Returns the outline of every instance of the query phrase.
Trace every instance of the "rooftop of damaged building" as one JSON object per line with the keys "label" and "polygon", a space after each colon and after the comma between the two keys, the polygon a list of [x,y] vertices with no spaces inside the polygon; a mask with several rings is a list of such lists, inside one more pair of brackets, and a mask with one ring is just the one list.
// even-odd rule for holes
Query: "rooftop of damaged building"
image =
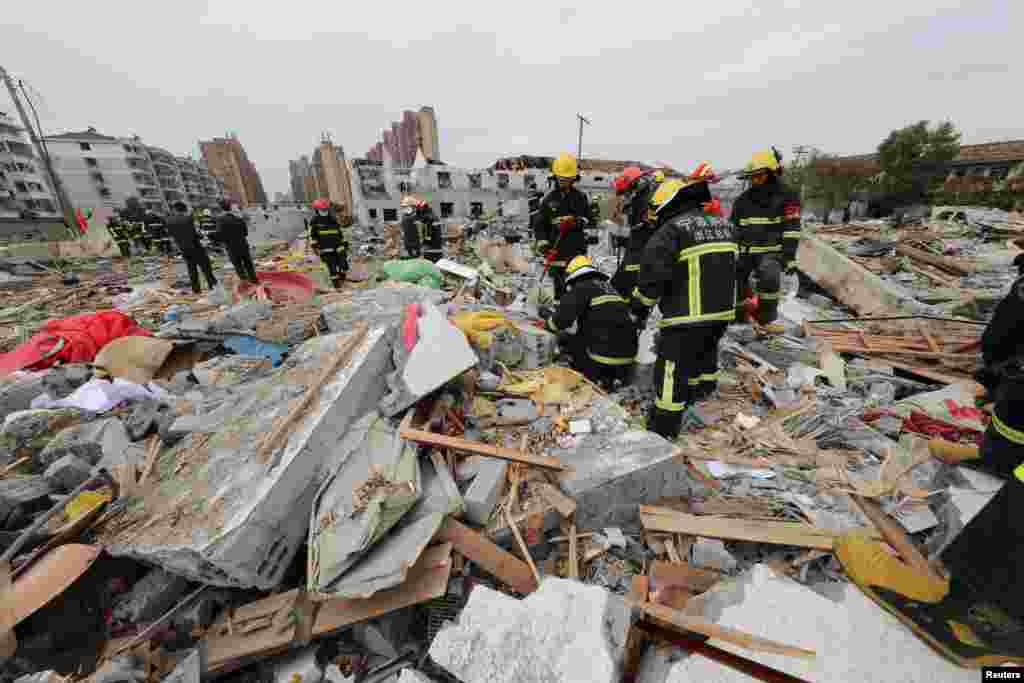
{"label": "rooftop of damaged building", "polygon": [[[886,542],[909,567],[931,574],[943,550],[999,489],[1001,481],[957,465],[949,453],[976,446],[988,418],[978,399],[976,344],[993,303],[1005,292],[1024,223],[1018,215],[962,208],[909,224],[868,221],[806,226],[798,258],[800,276],[786,279],[781,309],[786,334],[771,336],[748,324],[730,325],[719,351],[722,375],[717,395],[690,412],[687,433],[672,443],[645,429],[643,409],[651,395],[657,311],[642,335],[634,382],[609,394],[567,367],[554,336],[537,327],[537,304],[551,296],[515,220],[468,230],[449,225],[443,261],[401,260],[398,227],[353,226],[350,280],[337,291],[300,240],[268,240],[254,248],[261,288],[241,286],[223,256],[214,256],[223,291],[192,295],[179,261],[159,256],[114,258],[108,253],[59,261],[38,256],[2,262],[22,288],[4,289],[0,368],[0,551],[13,549],[10,590],[24,597],[14,613],[0,615],[3,680],[59,680],[44,671],[89,673],[88,680],[352,681],[602,681],[776,680],[972,680],[977,676],[938,654],[851,583],[834,548],[850,534]],[[596,266],[609,273],[617,263],[608,238],[592,250]],[[68,320],[105,311],[118,314],[71,324]]]}

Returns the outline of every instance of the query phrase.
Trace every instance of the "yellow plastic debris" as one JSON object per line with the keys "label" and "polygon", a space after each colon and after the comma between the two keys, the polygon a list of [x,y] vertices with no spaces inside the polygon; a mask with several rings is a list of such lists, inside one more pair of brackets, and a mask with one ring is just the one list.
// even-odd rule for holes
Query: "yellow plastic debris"
{"label": "yellow plastic debris", "polygon": [[112,491],[108,488],[103,488],[93,491],[84,491],[66,504],[64,511],[69,522],[73,522],[96,508],[112,499]]}
{"label": "yellow plastic debris", "polygon": [[450,318],[451,322],[463,332],[474,346],[481,349],[488,349],[493,344],[493,330],[503,327],[514,328],[514,324],[498,311],[463,311]]}
{"label": "yellow plastic debris", "polygon": [[505,393],[530,397],[536,402],[546,404],[565,404],[571,402],[575,393],[582,387],[586,387],[584,377],[572,369],[561,367],[549,367],[538,370],[513,373],[506,373],[504,380],[499,389]]}

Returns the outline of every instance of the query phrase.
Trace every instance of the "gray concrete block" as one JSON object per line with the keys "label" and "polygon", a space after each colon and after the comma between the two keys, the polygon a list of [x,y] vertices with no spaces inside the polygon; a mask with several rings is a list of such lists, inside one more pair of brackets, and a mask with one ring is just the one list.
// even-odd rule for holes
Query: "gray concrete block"
{"label": "gray concrete block", "polygon": [[550,682],[611,683],[621,680],[624,646],[633,615],[623,599],[603,589],[568,580],[550,578],[545,580],[537,591],[521,601],[482,586],[475,588],[457,622],[438,633],[429,651],[431,658],[465,683],[546,683]]}
{"label": "gray concrete block", "polygon": [[464,496],[466,507],[466,518],[478,525],[486,525],[491,518],[506,478],[508,462],[494,458],[482,458],[479,464],[477,474]]}
{"label": "gray concrete block", "polygon": [[0,385],[0,422],[6,420],[7,416],[12,413],[30,409],[32,400],[46,392],[44,382],[45,374],[40,373],[19,381],[7,383]]}
{"label": "gray concrete block", "polygon": [[399,285],[395,286],[383,286],[356,292],[349,301],[327,305],[322,308],[322,314],[331,333],[348,332],[359,322],[366,321],[371,328],[389,327],[398,323],[403,319],[406,307],[411,304],[426,301],[439,305],[444,301],[446,294],[442,291],[410,285]]}
{"label": "gray concrete block", "polygon": [[737,561],[726,549],[723,541],[717,539],[697,538],[691,547],[691,563],[697,566],[724,572],[730,572],[737,567]]}
{"label": "gray concrete block", "polygon": [[0,520],[5,519],[11,511],[20,506],[32,504],[45,498],[54,491],[54,487],[46,478],[39,476],[29,476],[0,479]]}
{"label": "gray concrete block", "polygon": [[58,432],[36,459],[39,466],[45,469],[61,458],[73,454],[94,465],[98,464],[105,456],[112,459],[122,454],[131,444],[121,420],[117,418],[108,418],[66,428]]}
{"label": "gray concrete block", "polygon": [[53,485],[55,489],[70,492],[90,478],[92,466],[89,462],[74,455],[66,455],[50,465],[44,473],[44,477]]}
{"label": "gray concrete block", "polygon": [[172,496],[188,514],[187,531],[164,524],[151,525],[142,539],[128,532],[105,539],[110,554],[131,557],[163,567],[193,580],[228,587],[275,588],[306,537],[314,495],[329,473],[337,469],[336,450],[339,442],[356,419],[372,411],[383,394],[381,379],[388,369],[390,348],[381,330],[372,330],[352,354],[348,364],[320,386],[317,400],[291,428],[284,445],[264,457],[258,449],[269,431],[308,390],[307,384],[346,340],[349,335],[327,335],[309,340],[296,349],[282,366],[255,380],[231,387],[201,387],[193,392],[204,406],[202,429],[212,436],[200,450],[192,448],[202,432],[193,432],[161,457],[161,463],[172,464],[187,451],[192,465],[176,476],[156,474],[154,496]]}
{"label": "gray concrete block", "polygon": [[93,375],[93,370],[91,366],[84,364],[72,364],[55,368],[47,372],[43,378],[43,386],[45,391],[52,399],[64,399],[91,379]]}
{"label": "gray concrete block", "polygon": [[638,504],[651,504],[663,497],[690,496],[704,492],[703,485],[690,475],[685,465],[677,457],[677,447],[656,434],[633,429],[629,426],[626,412],[620,405],[602,397],[595,397],[586,413],[580,414],[579,418],[588,417],[594,426],[593,433],[575,436],[570,447],[550,450],[548,454],[559,458],[570,469],[560,476],[560,488],[577,502],[576,520],[580,528],[591,530],[616,525],[626,531],[639,529]]}
{"label": "gray concrete block", "polygon": [[[45,448],[58,432],[81,419],[81,413],[74,409],[49,410],[45,409],[30,409],[11,413],[5,418],[0,434],[0,462],[6,458],[11,460],[29,456],[35,459]],[[44,469],[36,463],[39,470]]]}

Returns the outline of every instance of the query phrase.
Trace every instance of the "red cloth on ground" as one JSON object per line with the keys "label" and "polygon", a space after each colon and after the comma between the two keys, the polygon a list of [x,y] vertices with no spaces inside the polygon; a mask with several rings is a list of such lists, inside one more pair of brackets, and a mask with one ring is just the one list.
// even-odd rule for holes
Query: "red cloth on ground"
{"label": "red cloth on ground", "polygon": [[[150,331],[140,326],[131,318],[116,310],[108,310],[49,321],[31,338],[12,352],[0,355],[0,375],[23,369],[42,370],[50,367],[57,363],[78,363],[91,362],[104,346],[115,339],[127,336],[153,336]],[[49,355],[58,343],[63,340],[63,346],[54,355]]]}

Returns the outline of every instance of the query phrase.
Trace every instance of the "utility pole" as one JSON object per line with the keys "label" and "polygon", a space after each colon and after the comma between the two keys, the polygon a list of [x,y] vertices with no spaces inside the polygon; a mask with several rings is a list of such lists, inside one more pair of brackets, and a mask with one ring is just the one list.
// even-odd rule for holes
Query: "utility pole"
{"label": "utility pole", "polygon": [[577,117],[579,120],[579,133],[578,142],[577,159],[578,161],[582,160],[582,142],[583,126],[585,122],[588,126],[592,123],[580,114],[577,112]]}
{"label": "utility pole", "polygon": [[75,217],[62,185],[52,166],[50,158],[45,152],[39,139],[29,119],[8,72],[0,65],[0,76],[3,80],[15,105],[23,124],[29,135],[38,156],[45,167],[56,197],[60,210],[69,226],[75,226]]}

